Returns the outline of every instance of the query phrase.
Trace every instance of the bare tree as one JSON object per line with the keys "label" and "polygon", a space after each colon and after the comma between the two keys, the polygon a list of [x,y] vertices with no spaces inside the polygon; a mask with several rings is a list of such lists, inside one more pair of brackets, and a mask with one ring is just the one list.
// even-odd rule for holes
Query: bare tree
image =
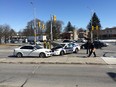
{"label": "bare tree", "polygon": [[[60,38],[60,34],[62,30],[62,26],[63,22],[58,20],[56,22],[52,22],[52,26],[53,24],[52,28],[53,36],[53,41],[55,39],[59,39]],[[51,21],[49,20],[46,24],[46,28],[45,32],[47,35],[48,39],[50,39],[51,35],[50,31],[51,33]]]}
{"label": "bare tree", "polygon": [[[27,28],[23,29],[22,34],[24,36],[34,36],[34,20],[32,20],[28,22],[26,27]],[[41,20],[37,19],[36,20],[36,34],[38,35],[40,33],[37,33],[41,31],[39,27],[38,28],[38,24],[40,21],[42,25],[43,22]]]}
{"label": "bare tree", "polygon": [[3,25],[0,25],[0,43],[1,45],[1,40],[3,36],[3,32],[4,28],[3,30]]}
{"label": "bare tree", "polygon": [[14,35],[15,35],[15,31],[12,29],[11,29],[9,25],[5,24],[4,25],[0,25],[0,44],[2,39],[3,41],[4,39],[5,44],[9,38],[10,37]]}
{"label": "bare tree", "polygon": [[8,38],[9,38],[10,26],[8,25],[4,25],[3,28],[4,29],[3,31],[4,39],[5,44]]}

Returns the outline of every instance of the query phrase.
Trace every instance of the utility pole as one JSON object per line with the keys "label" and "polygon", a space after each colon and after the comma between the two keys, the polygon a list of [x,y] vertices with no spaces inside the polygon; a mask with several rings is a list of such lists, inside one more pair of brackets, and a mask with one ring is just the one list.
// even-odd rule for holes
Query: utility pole
{"label": "utility pole", "polygon": [[51,23],[51,41],[53,41],[53,37],[52,26],[52,15],[50,15]]}
{"label": "utility pole", "polygon": [[91,12],[91,32],[90,30],[91,38],[91,42],[93,42],[93,34],[92,29],[93,31],[92,26],[92,20],[93,22],[92,18],[93,14],[93,10],[92,10],[88,7],[87,7]]}
{"label": "utility pole", "polygon": [[53,41],[53,35],[52,28],[53,24],[52,23],[55,23],[56,21],[56,15],[50,15],[51,23],[51,37],[51,41]]}
{"label": "utility pole", "polygon": [[92,15],[91,18],[91,32],[90,30],[91,34],[91,42],[93,42],[93,37],[92,26]]}
{"label": "utility pole", "polygon": [[33,6],[33,10],[34,22],[34,41],[36,45],[37,38],[36,37],[36,32],[37,34],[36,29],[37,31],[36,26],[36,18],[35,13],[36,15],[35,10],[35,8],[33,2],[31,2],[32,6]]}

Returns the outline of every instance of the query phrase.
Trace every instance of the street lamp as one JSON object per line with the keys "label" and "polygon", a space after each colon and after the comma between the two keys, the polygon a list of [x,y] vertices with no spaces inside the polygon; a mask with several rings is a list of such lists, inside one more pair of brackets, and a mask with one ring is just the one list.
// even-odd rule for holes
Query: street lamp
{"label": "street lamp", "polygon": [[35,35],[34,39],[35,45],[36,43],[36,39],[37,41],[36,36],[36,20],[35,13],[36,15],[35,10],[35,8],[33,2],[29,2],[32,4],[33,8],[34,21],[34,37]]}

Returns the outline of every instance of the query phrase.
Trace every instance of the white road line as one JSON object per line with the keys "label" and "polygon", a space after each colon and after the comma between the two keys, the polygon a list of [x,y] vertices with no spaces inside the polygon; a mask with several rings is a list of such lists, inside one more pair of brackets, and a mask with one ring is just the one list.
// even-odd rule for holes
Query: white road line
{"label": "white road line", "polygon": [[36,70],[40,68],[40,65],[36,66],[36,67],[32,72],[32,74],[35,74]]}

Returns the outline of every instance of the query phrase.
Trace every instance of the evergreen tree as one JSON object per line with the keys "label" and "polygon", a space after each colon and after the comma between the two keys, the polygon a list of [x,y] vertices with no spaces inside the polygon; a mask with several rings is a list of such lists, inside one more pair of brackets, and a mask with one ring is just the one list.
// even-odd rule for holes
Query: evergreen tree
{"label": "evergreen tree", "polygon": [[90,32],[92,30],[92,26],[94,26],[94,30],[96,30],[96,27],[97,25],[100,30],[101,28],[101,26],[100,21],[98,17],[94,11],[94,13],[88,25],[87,26],[87,30],[88,28]]}
{"label": "evergreen tree", "polygon": [[69,21],[67,25],[64,30],[64,32],[67,32],[72,31],[76,28],[74,27],[73,27],[70,21]]}
{"label": "evergreen tree", "polygon": [[100,33],[101,27],[100,20],[99,19],[95,12],[94,12],[92,17],[88,25],[87,24],[87,29],[91,32],[93,32],[93,38],[97,37],[98,38],[100,34],[99,31]]}

